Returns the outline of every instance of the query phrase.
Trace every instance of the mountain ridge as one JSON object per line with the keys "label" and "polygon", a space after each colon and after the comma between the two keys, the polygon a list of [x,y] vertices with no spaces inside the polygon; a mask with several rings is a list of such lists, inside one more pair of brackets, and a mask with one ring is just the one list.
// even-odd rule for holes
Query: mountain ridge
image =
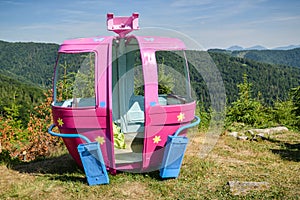
{"label": "mountain ridge", "polygon": [[[276,58],[280,58],[280,55],[270,56],[264,57],[266,53],[283,53],[279,50],[274,51],[266,50],[260,50],[234,51],[218,50],[220,52],[208,51],[220,71],[226,86],[226,93],[228,97],[228,102],[234,101],[238,94],[237,84],[242,82],[243,73],[249,74],[249,81],[255,82],[255,94],[259,92],[263,93],[263,98],[267,99],[270,105],[276,98],[283,99],[287,98],[289,89],[300,84],[300,68],[291,67],[288,65],[280,65],[266,64],[263,62],[254,61],[240,54],[245,54],[249,55],[254,52],[256,56],[265,59],[269,57]],[[34,86],[45,89],[50,88],[52,84],[53,70],[59,46],[56,44],[48,43],[16,42],[18,43],[0,42],[0,73],[5,76],[17,80],[23,84]],[[198,74],[191,74],[191,81],[195,87],[199,99],[204,99],[203,96],[208,96],[209,92],[205,91],[205,83],[201,83],[201,78],[197,76],[200,73],[194,72]],[[282,57],[300,58],[300,47],[299,52],[295,50],[284,51],[287,54]],[[14,92],[13,90],[17,91],[15,86],[13,89],[8,89],[6,93],[9,91],[9,99],[13,99]],[[8,88],[8,83],[4,81],[0,83]],[[25,94],[30,91],[23,90],[22,93]],[[201,57],[194,59],[201,61]],[[0,113],[3,112],[0,104]],[[202,52],[207,54],[206,50]],[[209,96],[206,101],[209,102]],[[295,61],[300,63],[298,60]],[[284,60],[289,60],[285,58]]]}
{"label": "mountain ridge", "polygon": [[285,46],[281,46],[273,48],[268,48],[261,45],[256,45],[249,47],[245,47],[238,45],[233,45],[227,48],[226,48],[222,50],[234,51],[251,50],[290,50],[298,48],[300,48],[300,45],[296,45],[292,44],[292,45]]}
{"label": "mountain ridge", "polygon": [[221,49],[209,49],[208,52],[215,52],[227,54],[234,57],[238,57],[240,58],[247,59],[259,62],[278,65],[283,65],[300,68],[300,48],[293,48],[295,49],[285,50],[237,50],[233,51]]}
{"label": "mountain ridge", "polygon": [[47,43],[21,42],[8,42],[0,40],[0,68],[3,73],[10,76],[10,74],[16,78],[17,80],[30,82],[35,85],[36,84],[42,87],[48,87],[51,85],[53,73],[53,69],[57,55],[57,51],[59,47],[59,44]]}

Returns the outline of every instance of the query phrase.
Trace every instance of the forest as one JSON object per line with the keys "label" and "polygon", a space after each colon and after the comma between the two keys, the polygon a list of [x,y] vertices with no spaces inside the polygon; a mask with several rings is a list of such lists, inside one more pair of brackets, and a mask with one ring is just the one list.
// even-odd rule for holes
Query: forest
{"label": "forest", "polygon": [[[226,95],[226,116],[225,129],[236,129],[235,125],[246,127],[260,127],[284,125],[297,130],[300,126],[300,67],[280,64],[279,61],[272,64],[234,55],[226,51],[214,50],[207,51],[185,51],[188,61],[191,83],[198,106],[197,114],[202,118],[200,128],[206,129],[209,124],[211,114],[210,93],[221,91],[220,82],[224,83]],[[55,44],[10,42],[0,41],[0,115],[0,161],[9,159],[32,160],[40,156],[48,156],[51,148],[61,144],[61,140],[45,133],[52,120],[51,109],[52,96],[51,90],[53,71],[59,46]],[[163,51],[156,54],[158,62],[165,66],[173,66],[176,71],[182,74],[182,56],[172,56]],[[284,56],[289,60],[289,54],[292,60],[299,49],[289,51],[276,51],[274,56],[270,54],[273,60],[277,57],[280,59]],[[285,54],[277,56],[278,52]],[[262,57],[269,56],[265,53]]]}
{"label": "forest", "polygon": [[[238,89],[237,84],[243,82],[243,75],[247,74],[249,83],[250,81],[253,85],[253,95],[260,98],[266,105],[273,105],[276,100],[285,101],[288,97],[289,90],[300,85],[300,67],[293,67],[285,65],[271,64],[256,61],[249,59],[232,56],[227,53],[212,51],[205,52],[203,51],[186,51],[186,55],[189,61],[190,76],[192,87],[196,94],[198,100],[202,101],[207,107],[210,100],[209,98],[207,85],[210,84],[209,81],[213,82],[219,72],[225,87],[226,93],[227,103],[231,103],[237,99],[238,95]],[[170,66],[176,66],[181,67],[180,58],[176,58],[169,56],[164,56],[165,65]],[[175,69],[179,72],[180,72],[180,69]]]}
{"label": "forest", "polygon": [[227,54],[236,57],[243,58],[255,61],[272,64],[276,64],[289,66],[300,67],[300,48],[294,48],[296,49],[284,50],[249,50],[233,51],[218,49],[212,49],[208,51],[213,52],[219,52]]}
{"label": "forest", "polygon": [[[106,142],[100,152],[107,154],[106,167],[112,170],[118,167],[118,176],[109,173],[110,185],[88,187],[82,167],[77,166],[69,154],[62,138],[54,137],[47,133],[50,124],[56,123],[55,132],[64,132],[67,122],[78,114],[70,111],[64,117],[52,115],[52,90],[54,66],[57,61],[58,44],[30,42],[7,42],[0,39],[0,199],[175,199],[300,199],[300,48],[289,50],[251,50],[231,51],[219,49],[212,49],[205,51],[185,51],[184,55],[190,59],[187,63],[180,57],[172,56],[166,52],[158,52],[155,57],[159,62],[157,78],[164,84],[158,83],[158,91],[162,100],[165,94],[172,94],[173,80],[177,80],[184,90],[189,88],[184,80],[173,78],[167,66],[172,66],[179,75],[190,78],[194,97],[197,106],[195,114],[202,119],[199,126],[184,132],[189,141],[179,178],[163,180],[159,177],[158,171],[150,171],[146,173],[130,173],[133,169],[123,170],[125,165],[116,163],[117,155],[112,147],[119,142],[114,138],[118,120],[124,118],[123,106],[119,106],[119,114],[116,121],[111,113],[106,118],[108,122],[103,127],[105,115],[100,112],[94,113],[99,117],[99,121],[92,119],[83,124],[80,120],[89,114],[79,113],[80,118],[74,120],[74,125],[82,124],[83,128],[76,127],[66,133],[79,132],[92,136],[90,140],[101,143]],[[171,1],[161,15],[178,14],[173,20],[180,19],[187,23],[180,27],[179,20],[175,22],[159,19],[159,24],[182,29],[188,32],[201,29],[201,34],[212,33],[223,39],[229,32],[236,41],[239,37],[253,35],[259,42],[259,35],[264,37],[266,33],[254,34],[253,29],[257,25],[265,31],[276,31],[269,25],[274,24],[280,25],[278,32],[281,36],[290,37],[292,22],[299,20],[299,5],[294,7],[292,1],[286,3],[288,9],[277,7],[285,3],[278,1],[246,1],[233,1],[214,4],[210,1]],[[42,31],[56,34],[60,37],[83,26],[92,32],[100,30],[95,21],[100,19],[105,7],[111,6],[113,11],[124,10],[129,6],[112,6],[112,2],[99,2],[100,8],[96,6],[96,0],[74,1],[68,5],[60,5],[54,1],[50,4],[26,1],[3,0],[0,3],[3,10],[2,19],[5,24],[2,31],[8,34],[7,26],[19,21],[12,28],[15,32],[8,38],[25,38],[33,32],[45,38]],[[93,98],[96,91],[102,91],[103,86],[93,72],[100,73],[93,62],[95,55],[86,54],[81,59],[61,56],[62,60],[57,71],[62,74],[56,82],[55,103],[67,110],[84,110],[86,105],[92,106],[99,104],[101,111],[105,109],[118,99],[119,105],[123,104],[123,98],[117,98],[126,92],[116,84],[122,74],[123,63],[129,64],[125,58],[116,63],[121,69],[116,72],[117,78],[108,85],[118,89],[116,98]],[[150,157],[147,149],[165,153],[171,145],[159,146],[158,142],[166,136],[168,130],[173,130],[171,122],[162,127],[150,127],[156,130],[161,129],[162,136],[146,134],[149,128],[143,122],[165,123],[169,116],[160,117],[156,114],[164,110],[163,105],[169,108],[177,126],[189,125],[183,119],[190,115],[185,109],[179,109],[169,104],[159,104],[153,90],[147,90],[154,98],[142,105],[150,105],[154,115],[148,116],[139,111],[128,117],[135,119],[139,113],[145,120],[135,120],[144,125],[144,136],[137,135],[137,143],[142,144],[142,162],[133,162],[132,167],[139,166],[143,169],[152,159],[156,162],[160,162],[158,154]],[[158,2],[136,3],[133,7],[146,5],[142,10],[157,14],[161,9]],[[213,105],[212,95],[218,96],[218,92],[225,92],[226,96],[220,95],[226,102],[221,114]],[[269,131],[261,134],[252,130],[265,130],[271,127],[283,127],[288,130],[273,134]],[[176,104],[190,103],[191,99],[174,94]],[[133,91],[144,99],[143,79]],[[34,19],[27,14],[31,11],[43,17]],[[11,11],[16,13],[9,19],[5,18],[5,14]],[[103,164],[102,160],[90,160],[90,164]],[[146,23],[153,22],[159,18],[154,14]],[[86,154],[95,156],[96,151],[86,149]],[[79,100],[92,100],[79,107]],[[89,126],[94,122],[102,123],[97,128]],[[218,38],[202,38],[210,42],[215,42]],[[96,166],[90,166],[89,171],[98,172]],[[96,9],[100,11],[94,18],[91,13]],[[119,25],[121,29],[127,29],[127,23]],[[232,135],[249,136],[245,140]],[[72,72],[70,76],[66,77],[67,67]],[[83,59],[87,61],[85,70],[82,66]],[[132,17],[137,23],[137,14],[133,13]],[[176,148],[173,154],[180,155],[180,151]],[[112,21],[113,14],[107,14],[108,19]],[[106,42],[100,36],[94,40]],[[145,38],[149,43],[157,38]],[[124,136],[119,129],[116,136]],[[151,142],[143,144],[144,137]],[[226,26],[225,21],[230,21],[232,25]],[[216,27],[216,22],[224,23]],[[81,63],[74,67],[73,62]],[[99,136],[93,138],[95,131]],[[120,81],[126,87],[130,85]],[[188,63],[189,69],[183,68]],[[209,10],[214,11],[211,17]],[[123,137],[120,143],[125,144]],[[154,5],[154,13],[150,5]],[[265,19],[257,19],[265,15]],[[124,151],[126,157],[130,154]],[[134,156],[138,154],[134,149]],[[174,163],[178,165],[178,158]]]}
{"label": "forest", "polygon": [[[243,82],[243,75],[247,74],[249,82],[253,84],[252,91],[253,95],[260,98],[265,105],[274,105],[274,101],[283,101],[287,99],[289,95],[289,90],[300,85],[300,76],[299,55],[300,49],[295,49],[291,50],[266,50],[260,51],[254,50],[231,52],[223,50],[209,50],[206,52],[187,52],[188,58],[195,61],[190,64],[190,75],[192,87],[196,94],[196,98],[204,103],[208,108],[210,102],[206,84],[203,80],[204,74],[199,73],[193,65],[199,65],[203,68],[210,68],[210,62],[213,62],[219,71],[225,86],[226,92],[227,103],[234,102],[238,96],[238,89],[237,84]],[[10,42],[0,41],[0,89],[1,93],[0,104],[0,115],[5,116],[12,104],[17,104],[22,105],[19,118],[26,124],[28,121],[28,111],[33,109],[33,107],[43,100],[43,93],[47,90],[51,88],[53,73],[53,68],[56,60],[57,52],[59,45],[46,43],[35,43],[31,42],[27,43],[18,42],[14,43]],[[164,60],[166,65],[176,65],[177,60],[172,58]],[[245,57],[237,56],[243,54]],[[277,64],[270,64],[271,62]]]}
{"label": "forest", "polygon": [[296,67],[292,67],[287,65],[271,64],[260,62],[254,61],[250,59],[245,58],[233,57],[229,55],[217,53],[209,52],[216,65],[220,71],[225,85],[227,98],[229,103],[234,101],[237,97],[238,91],[237,84],[242,82],[243,78],[243,74],[248,74],[248,81],[253,84],[253,92],[256,97],[260,93],[261,97],[266,104],[271,105],[277,100],[286,100],[288,97],[288,92],[290,89],[300,85],[300,68]]}
{"label": "forest", "polygon": [[10,42],[0,41],[0,64],[1,74],[6,75],[10,77],[23,82],[28,83],[45,88],[49,87],[52,83],[53,69],[56,59],[58,49],[59,45],[55,44],[41,43],[35,43],[31,42],[27,43],[18,42],[12,43]]}

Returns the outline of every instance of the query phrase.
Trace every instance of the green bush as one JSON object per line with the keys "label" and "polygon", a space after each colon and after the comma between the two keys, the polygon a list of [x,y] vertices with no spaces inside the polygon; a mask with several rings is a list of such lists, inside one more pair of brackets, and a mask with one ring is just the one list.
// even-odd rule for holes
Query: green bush
{"label": "green bush", "polygon": [[211,118],[211,110],[206,110],[204,105],[205,104],[198,101],[197,104],[196,110],[195,113],[197,114],[195,115],[200,117],[201,121],[198,128],[200,130],[206,131],[209,127]]}
{"label": "green bush", "polygon": [[237,85],[237,86],[239,90],[239,94],[238,99],[234,102],[227,108],[226,117],[226,126],[230,126],[233,123],[242,123],[246,125],[253,126],[263,126],[268,123],[267,117],[268,113],[266,108],[264,107],[260,101],[251,97],[251,90],[252,84],[248,82],[246,73],[243,78],[243,83]]}
{"label": "green bush", "polygon": [[292,101],[290,100],[286,100],[288,101],[276,101],[272,110],[273,114],[273,120],[279,124],[280,125],[284,125],[290,128],[293,128],[296,124],[296,117],[294,113],[292,112],[294,108],[294,105]]}
{"label": "green bush", "polygon": [[264,128],[274,126],[282,125],[286,126],[291,129],[299,129],[300,125],[300,87],[291,89],[290,96],[289,100],[283,101],[277,100],[272,107],[267,107],[263,105],[261,100],[257,99],[251,97],[251,90],[252,84],[248,82],[246,74],[243,78],[243,83],[237,85],[239,90],[239,94],[238,99],[234,102],[227,108],[226,115],[225,125],[227,130],[232,130],[236,131],[247,128],[251,127],[260,128]]}
{"label": "green bush", "polygon": [[292,89],[291,88],[290,95],[291,100],[293,103],[293,108],[291,112],[294,114],[295,120],[295,124],[298,129],[300,129],[300,86],[297,87]]}

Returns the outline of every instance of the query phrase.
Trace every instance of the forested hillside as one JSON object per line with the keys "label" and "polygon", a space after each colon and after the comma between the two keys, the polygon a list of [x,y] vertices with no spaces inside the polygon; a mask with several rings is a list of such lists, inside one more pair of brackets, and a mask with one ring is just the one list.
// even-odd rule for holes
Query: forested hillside
{"label": "forested hillside", "polygon": [[35,43],[32,42],[28,43],[16,42],[18,43],[12,43],[0,41],[0,65],[1,73],[9,76],[13,78],[21,81],[35,84],[43,87],[47,87],[51,85],[53,73],[53,68],[57,54],[58,46],[57,44]]}
{"label": "forested hillside", "polygon": [[38,87],[24,83],[7,76],[0,74],[0,116],[4,115],[9,114],[14,116],[16,120],[21,120],[23,125],[26,125],[29,119],[29,110],[32,110],[34,106],[38,105],[44,98],[43,94],[44,90]]}
{"label": "forested hillside", "polygon": [[272,64],[278,64],[296,67],[300,67],[300,48],[294,48],[296,49],[286,50],[248,50],[234,51],[218,50],[214,49],[209,51],[216,51],[229,54],[235,57],[244,58],[260,62]]}
{"label": "forested hillside", "polygon": [[[260,93],[262,101],[270,105],[277,99],[284,100],[288,97],[288,91],[292,88],[300,85],[300,68],[285,66],[287,65],[275,65],[258,62],[236,56],[243,53],[243,57],[248,57],[245,55],[256,55],[266,63],[273,59],[277,58],[277,64],[281,59],[287,62],[291,65],[300,66],[299,56],[300,48],[288,51],[244,51],[227,53],[229,51],[208,51],[214,62],[221,73],[226,90],[227,99],[229,103],[237,99],[238,91],[237,84],[243,82],[243,74],[247,74],[249,82],[253,83],[253,92],[256,97]],[[0,105],[0,113],[5,113],[4,107],[9,107],[13,101],[23,105],[21,116],[25,115],[27,109],[41,98],[43,90],[39,88],[50,88],[52,80],[54,66],[58,48],[58,44],[32,43],[24,43],[20,42],[14,43],[0,41],[0,71],[2,75],[0,79],[1,98]],[[201,76],[196,70],[191,67],[191,79],[193,87],[197,94],[199,100],[209,102],[209,97],[208,92]],[[176,60],[165,60],[167,65],[176,62]],[[207,54],[205,51],[199,54]],[[199,60],[198,64],[203,65]],[[192,55],[197,57],[197,54]]]}
{"label": "forested hillside", "polygon": [[58,48],[58,45],[54,44],[34,43],[24,43],[20,42],[14,43],[0,41],[0,115],[5,116],[10,112],[15,112],[18,114],[17,119],[21,120],[23,125],[26,125],[29,119],[29,110],[32,110],[34,106],[38,105],[44,98],[43,94],[46,88],[50,87],[52,80],[53,72],[53,68],[55,61]]}
{"label": "forested hillside", "polygon": [[[227,125],[243,123],[247,126],[264,127],[271,125],[285,125],[299,130],[299,88],[294,88],[300,85],[300,68],[281,65],[268,64],[233,56],[227,53],[207,51],[186,51],[186,57],[193,59],[190,63],[190,76],[193,88],[199,101],[203,103],[207,111],[201,108],[200,117],[202,117],[201,126],[205,128],[209,125],[210,94],[219,95],[220,80],[214,79],[220,71],[225,87],[227,100],[226,128],[231,129],[236,128]],[[44,134],[51,122],[51,93],[48,89],[46,96],[42,95],[51,85],[58,45],[54,44],[28,43],[16,43],[0,42],[1,49],[0,54],[0,140],[2,147],[5,151],[4,158],[34,159],[39,156],[49,155],[49,146],[54,146],[58,144],[58,138],[49,138],[50,134]],[[184,63],[182,56],[170,56],[171,52],[164,52],[156,57],[162,66],[173,66],[176,71],[183,74],[182,67]],[[290,91],[294,91],[291,99],[287,98]],[[213,90],[208,91],[207,87],[208,83]],[[210,68],[212,64],[217,66]]]}
{"label": "forested hillside", "polygon": [[229,102],[236,100],[238,92],[237,84],[243,82],[243,74],[248,74],[248,81],[253,84],[253,92],[256,97],[259,92],[261,96],[260,98],[266,103],[270,105],[276,100],[285,100],[288,96],[288,91],[292,88],[300,85],[300,68],[291,67],[282,65],[273,65],[265,63],[260,62],[256,62],[248,59],[233,57],[227,54],[210,52],[210,56],[211,56],[222,75],[226,89],[227,98]]}
{"label": "forested hillside", "polygon": [[[210,52],[207,55],[207,52],[189,51],[185,53],[190,61],[191,59],[190,68],[190,77],[193,88],[197,95],[198,100],[204,102],[206,107],[209,106],[210,99],[209,92],[207,88],[207,84],[213,85],[214,79],[216,75],[214,70],[211,70],[213,63],[215,64],[221,75],[223,80],[226,92],[227,103],[230,103],[236,100],[238,96],[238,89],[237,84],[242,83],[244,74],[246,74],[249,82],[253,84],[253,96],[258,98],[267,105],[273,105],[276,100],[285,101],[288,97],[288,93],[290,89],[300,85],[300,68],[292,67],[281,65],[273,65],[254,61],[247,59],[232,56],[226,53]],[[176,68],[181,68],[183,64],[180,64],[180,58],[164,55],[164,64],[168,66],[177,66]],[[210,83],[204,82],[204,75],[207,81],[213,81]],[[215,85],[212,87],[220,87],[220,85]],[[161,54],[165,54],[168,52],[161,52]],[[193,67],[194,64],[197,68]],[[180,70],[176,69],[176,70],[180,72]],[[217,88],[216,91],[220,91]]]}

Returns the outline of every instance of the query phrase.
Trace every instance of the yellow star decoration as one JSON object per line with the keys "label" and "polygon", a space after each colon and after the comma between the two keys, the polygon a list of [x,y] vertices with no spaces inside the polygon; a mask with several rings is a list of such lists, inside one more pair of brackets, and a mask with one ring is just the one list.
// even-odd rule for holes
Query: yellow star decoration
{"label": "yellow star decoration", "polygon": [[104,137],[98,136],[98,137],[94,139],[101,145],[105,143],[105,141]]}
{"label": "yellow star decoration", "polygon": [[184,113],[180,113],[177,117],[177,119],[180,123],[181,122],[185,119],[185,117]]}
{"label": "yellow star decoration", "polygon": [[156,144],[158,144],[161,140],[160,136],[156,136],[153,138],[153,142]]}
{"label": "yellow star decoration", "polygon": [[60,117],[59,119],[58,117],[57,122],[59,126],[63,126],[64,123],[62,119]]}

